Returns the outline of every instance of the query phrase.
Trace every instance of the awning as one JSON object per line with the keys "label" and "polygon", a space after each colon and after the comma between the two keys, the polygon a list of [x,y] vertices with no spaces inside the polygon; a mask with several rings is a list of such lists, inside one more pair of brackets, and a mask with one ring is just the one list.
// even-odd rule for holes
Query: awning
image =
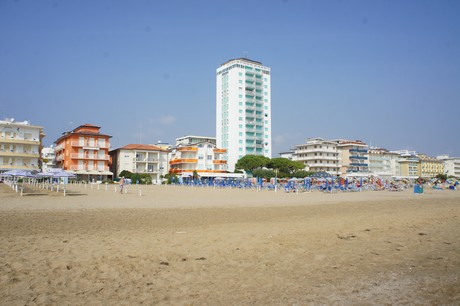
{"label": "awning", "polygon": [[87,173],[90,175],[99,175],[102,173],[96,170],[92,170]]}
{"label": "awning", "polygon": [[83,170],[78,170],[74,173],[81,175],[86,175],[89,173],[87,171]]}
{"label": "awning", "polygon": [[113,175],[113,173],[109,171],[104,171],[99,174],[103,175]]}

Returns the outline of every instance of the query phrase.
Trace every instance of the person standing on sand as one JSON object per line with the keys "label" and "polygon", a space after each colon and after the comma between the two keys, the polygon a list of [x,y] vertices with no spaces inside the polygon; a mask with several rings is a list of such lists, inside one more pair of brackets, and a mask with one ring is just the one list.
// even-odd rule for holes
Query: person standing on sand
{"label": "person standing on sand", "polygon": [[119,180],[120,193],[123,194],[124,182],[124,180],[125,182],[124,177],[120,177],[122,178]]}

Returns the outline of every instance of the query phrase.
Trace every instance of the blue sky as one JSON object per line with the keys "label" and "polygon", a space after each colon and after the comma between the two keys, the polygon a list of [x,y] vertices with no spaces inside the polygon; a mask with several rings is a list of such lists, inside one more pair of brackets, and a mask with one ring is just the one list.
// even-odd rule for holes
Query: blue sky
{"label": "blue sky", "polygon": [[358,139],[388,149],[411,149],[434,156],[445,153],[460,157],[460,1],[435,0],[335,1],[282,0],[128,1],[81,0],[77,1],[0,0],[0,118],[11,117],[45,127],[45,145],[52,144],[62,133],[85,123],[100,125],[102,133],[112,135],[112,148],[132,143],[174,142],[175,138],[187,135],[215,136],[215,71],[219,65],[230,59],[246,56],[272,68],[272,128],[274,157],[311,137]]}

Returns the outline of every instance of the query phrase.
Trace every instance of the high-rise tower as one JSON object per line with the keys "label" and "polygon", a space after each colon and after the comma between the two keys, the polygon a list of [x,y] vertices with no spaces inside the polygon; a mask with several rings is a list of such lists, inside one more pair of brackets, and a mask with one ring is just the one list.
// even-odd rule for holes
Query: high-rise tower
{"label": "high-rise tower", "polygon": [[218,147],[227,149],[228,171],[234,171],[235,165],[239,158],[249,154],[262,155],[271,158],[272,151],[271,132],[271,95],[270,68],[263,66],[262,63],[244,58],[238,58],[224,63],[217,69],[216,78],[216,138]]}

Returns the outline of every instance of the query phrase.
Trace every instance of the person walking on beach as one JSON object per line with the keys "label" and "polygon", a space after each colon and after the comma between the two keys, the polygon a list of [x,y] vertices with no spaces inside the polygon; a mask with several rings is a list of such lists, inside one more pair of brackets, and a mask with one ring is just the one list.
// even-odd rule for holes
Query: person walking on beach
{"label": "person walking on beach", "polygon": [[119,180],[120,193],[123,194],[124,182],[125,182],[124,177],[120,177],[122,178]]}

